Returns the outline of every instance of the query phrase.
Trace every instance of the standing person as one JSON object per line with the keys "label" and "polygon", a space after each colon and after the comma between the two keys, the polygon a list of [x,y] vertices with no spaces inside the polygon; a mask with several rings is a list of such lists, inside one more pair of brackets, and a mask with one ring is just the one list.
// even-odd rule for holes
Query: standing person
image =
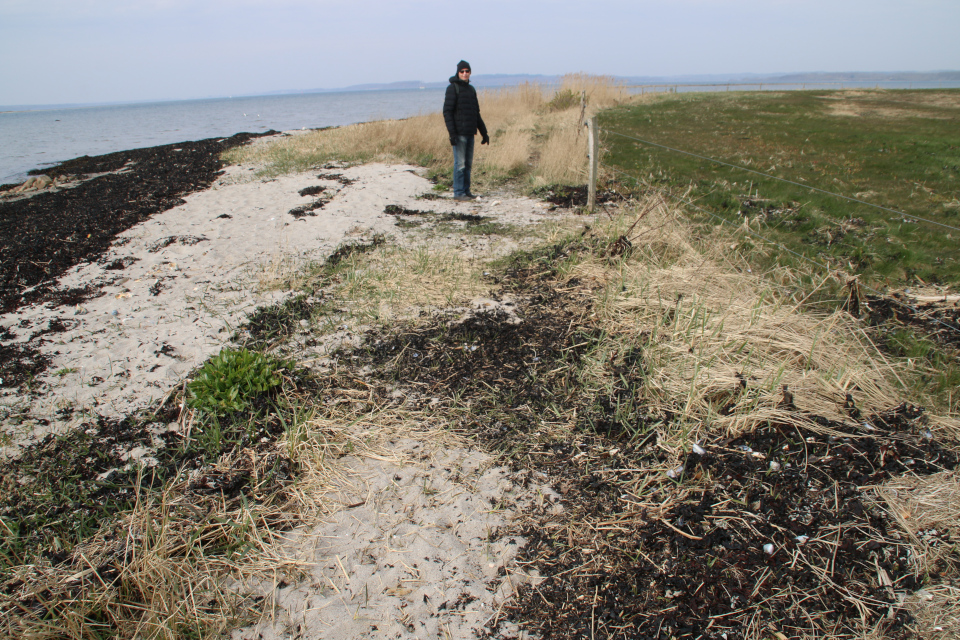
{"label": "standing person", "polygon": [[479,129],[481,136],[481,144],[489,144],[489,138],[486,127],[481,117],[476,90],[470,85],[471,67],[466,61],[461,60],[457,66],[457,74],[450,78],[446,91],[443,109],[443,114],[454,155],[453,188],[455,201],[468,201],[477,198],[470,192],[475,135]]}

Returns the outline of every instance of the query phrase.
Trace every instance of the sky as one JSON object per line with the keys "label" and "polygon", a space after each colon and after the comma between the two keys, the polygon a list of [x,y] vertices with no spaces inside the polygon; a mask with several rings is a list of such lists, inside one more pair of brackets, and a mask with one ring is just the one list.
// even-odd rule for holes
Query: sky
{"label": "sky", "polygon": [[454,74],[457,60],[468,59],[475,74],[557,74],[580,72],[603,75],[668,77],[685,75],[835,71],[915,71],[960,70],[960,0],[219,0],[0,0],[0,105],[57,104],[187,99],[413,80],[437,83]]}

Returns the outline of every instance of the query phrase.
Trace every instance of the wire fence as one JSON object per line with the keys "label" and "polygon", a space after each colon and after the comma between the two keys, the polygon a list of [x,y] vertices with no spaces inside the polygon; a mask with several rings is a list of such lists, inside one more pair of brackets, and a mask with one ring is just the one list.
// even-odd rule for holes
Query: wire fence
{"label": "wire fence", "polygon": [[[601,133],[626,138],[644,144],[697,158],[731,168],[758,175],[805,189],[875,208],[908,219],[960,232],[960,228],[905,213],[894,209],[800,183],[738,165],[653,142],[619,132],[597,127],[594,120],[598,138]],[[714,212],[699,206],[689,199],[667,191],[666,195],[685,206],[703,213],[740,233],[745,233],[768,245],[773,246],[829,274],[833,270],[830,266],[794,250],[753,230],[747,225],[738,225]],[[888,296],[876,289],[856,279],[857,286],[897,305],[932,323],[937,324],[953,332],[960,332],[960,325],[948,322],[924,312],[915,306],[893,297]],[[652,188],[645,180],[608,164],[597,161],[599,165],[615,174],[632,181],[640,188]],[[658,193],[663,194],[663,190],[654,188]]]}

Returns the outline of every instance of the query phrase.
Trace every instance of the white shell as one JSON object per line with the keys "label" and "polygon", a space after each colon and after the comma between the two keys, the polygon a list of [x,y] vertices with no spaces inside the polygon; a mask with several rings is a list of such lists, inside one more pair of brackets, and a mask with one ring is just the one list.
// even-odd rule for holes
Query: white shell
{"label": "white shell", "polygon": [[773,555],[775,549],[773,544],[771,543],[766,543],[763,548],[764,552],[768,555]]}
{"label": "white shell", "polygon": [[692,447],[692,451],[698,455],[702,455],[706,454],[706,450],[702,448],[699,444],[695,443],[694,443]]}

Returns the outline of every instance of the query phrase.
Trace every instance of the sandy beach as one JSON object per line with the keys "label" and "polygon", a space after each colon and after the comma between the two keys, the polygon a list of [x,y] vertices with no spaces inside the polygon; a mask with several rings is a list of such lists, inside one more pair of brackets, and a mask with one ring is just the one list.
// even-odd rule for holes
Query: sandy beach
{"label": "sandy beach", "polygon": [[[47,368],[29,382],[29,391],[6,382],[1,388],[0,409],[5,419],[5,436],[14,444],[73,427],[95,415],[118,418],[155,404],[182,382],[185,376],[226,345],[249,311],[282,300],[289,292],[261,291],[257,281],[280,261],[322,261],[344,242],[368,240],[377,234],[403,236],[396,217],[383,212],[389,204],[410,209],[424,208],[417,196],[431,192],[432,186],[413,166],[375,164],[345,168],[331,167],[318,171],[263,180],[250,178],[255,168],[230,166],[209,189],[188,196],[184,204],[155,215],[121,233],[97,260],[76,265],[55,282],[59,290],[92,289],[88,299],[74,306],[52,302],[27,305],[0,317],[0,327],[6,347],[31,347]],[[545,219],[543,205],[524,198],[500,198],[466,204],[445,200],[428,203],[439,214],[456,212],[495,216],[500,223],[527,224]],[[297,217],[289,212],[322,199],[324,208]],[[300,196],[300,192],[311,187],[323,187],[320,196]],[[481,237],[475,251],[485,251]]]}

